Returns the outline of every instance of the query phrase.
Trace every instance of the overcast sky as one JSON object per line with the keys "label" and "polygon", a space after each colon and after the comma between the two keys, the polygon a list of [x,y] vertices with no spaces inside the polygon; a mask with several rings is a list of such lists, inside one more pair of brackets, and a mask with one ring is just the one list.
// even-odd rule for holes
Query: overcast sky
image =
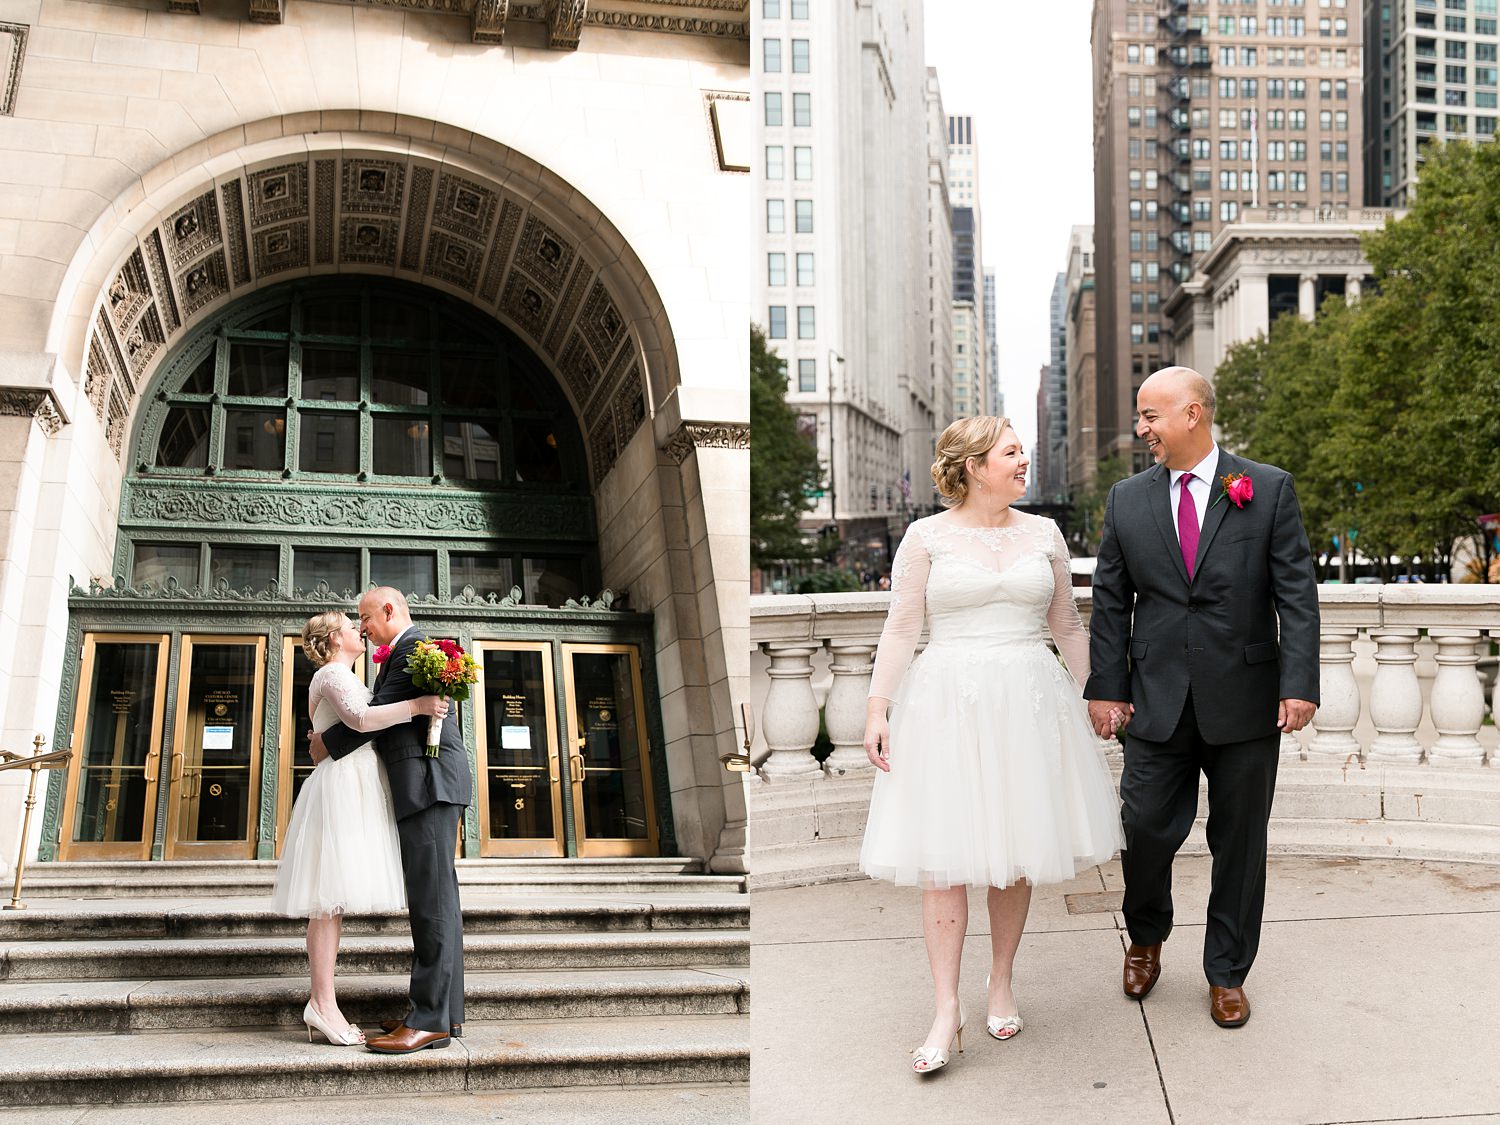
{"label": "overcast sky", "polygon": [[1049,362],[1049,300],[1055,275],[1065,269],[1070,226],[1093,223],[1091,72],[1089,37],[1090,0],[1049,0],[1045,3],[977,3],[972,0],[925,0],[925,51],[927,64],[938,68],[945,112],[973,115],[979,150],[983,264],[997,273],[997,313],[1002,392],[1019,436],[1030,448],[1036,437],[1035,399],[1040,365]]}

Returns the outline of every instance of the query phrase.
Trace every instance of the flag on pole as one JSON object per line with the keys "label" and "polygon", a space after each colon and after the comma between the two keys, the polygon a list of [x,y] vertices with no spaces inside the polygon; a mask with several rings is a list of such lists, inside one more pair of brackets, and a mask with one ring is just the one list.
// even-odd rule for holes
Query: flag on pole
{"label": "flag on pole", "polygon": [[898,481],[898,485],[904,500],[910,501],[912,497],[912,491],[911,474],[910,469],[906,469]]}

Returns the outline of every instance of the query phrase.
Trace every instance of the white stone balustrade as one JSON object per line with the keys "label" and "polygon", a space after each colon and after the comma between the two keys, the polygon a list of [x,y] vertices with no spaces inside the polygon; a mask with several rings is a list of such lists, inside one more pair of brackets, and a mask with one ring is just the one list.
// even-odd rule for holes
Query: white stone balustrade
{"label": "white stone balustrade", "polygon": [[[1474,848],[1500,860],[1500,740],[1492,723],[1500,692],[1490,641],[1500,639],[1500,585],[1397,585],[1320,586],[1320,706],[1309,729],[1283,738],[1278,800],[1303,827],[1317,825],[1326,834],[1311,851],[1340,852],[1314,789],[1342,785],[1349,824],[1384,816],[1385,800],[1369,790],[1395,777],[1401,790],[1393,802],[1424,822],[1444,816],[1442,846],[1432,853],[1455,856]],[[809,861],[809,869],[826,867],[836,877],[850,874],[873,773],[862,748],[865,707],[874,654],[890,597],[884,593],[848,594],[761,596],[751,598],[752,692],[762,736],[752,753],[765,761],[747,783],[752,803],[752,849],[796,846],[798,839],[820,843],[825,859],[840,824],[844,848],[831,863]],[[812,753],[821,722],[835,750],[820,766]],[[1091,611],[1090,590],[1075,591],[1086,624]],[[1102,744],[1118,768],[1120,746],[1113,741]],[[1486,834],[1482,843],[1461,834],[1476,826]],[[1493,695],[1487,701],[1484,676],[1493,676]]]}

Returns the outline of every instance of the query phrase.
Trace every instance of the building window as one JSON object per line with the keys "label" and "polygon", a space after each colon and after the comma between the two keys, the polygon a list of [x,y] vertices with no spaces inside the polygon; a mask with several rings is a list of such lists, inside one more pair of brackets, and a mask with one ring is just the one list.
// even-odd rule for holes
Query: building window
{"label": "building window", "polygon": [[783,125],[783,116],[782,93],[775,91],[767,91],[764,96],[765,102],[765,125],[770,127]]}
{"label": "building window", "polygon": [[1306,79],[1292,79],[1287,82],[1288,92],[1288,97],[1294,99],[1306,99]]}
{"label": "building window", "polygon": [[768,233],[785,233],[785,201],[781,199],[768,199],[766,203],[766,229]]}
{"label": "building window", "polygon": [[809,252],[799,252],[796,256],[796,264],[797,286],[802,287],[811,287],[815,285],[814,272],[814,254]]}
{"label": "building window", "polygon": [[784,252],[770,252],[768,256],[768,285],[777,287],[786,285],[786,256]]}
{"label": "building window", "polygon": [[780,19],[780,0],[763,0],[763,19]]}
{"label": "building window", "polygon": [[1140,344],[1144,342],[1144,325],[1138,322],[1133,322],[1130,327],[1131,339],[1132,344]]}
{"label": "building window", "polygon": [[811,118],[811,93],[793,93],[793,125],[797,127],[810,127],[812,123]]}
{"label": "building window", "polygon": [[1467,67],[1460,65],[1447,65],[1445,68],[1445,81],[1450,84],[1466,85],[1468,80],[1467,75]]}
{"label": "building window", "polygon": [[1482,136],[1493,136],[1495,133],[1495,128],[1496,118],[1489,116],[1476,116],[1475,121],[1475,133]]}
{"label": "building window", "polygon": [[1294,192],[1305,192],[1307,189],[1307,173],[1304,171],[1292,171],[1288,173],[1288,179],[1289,189]]}
{"label": "building window", "polygon": [[805,20],[809,19],[809,0],[791,0],[790,9],[790,15],[792,20]]}
{"label": "building window", "polygon": [[1129,274],[1131,282],[1136,283],[1140,282],[1143,277],[1143,264],[1139,261],[1131,261],[1129,264]]}
{"label": "building window", "polygon": [[1485,87],[1493,87],[1497,85],[1497,72],[1500,72],[1500,68],[1492,67],[1475,67],[1475,85]]}
{"label": "building window", "polygon": [[1133,315],[1140,315],[1144,310],[1144,295],[1139,292],[1131,292],[1130,297],[1130,310]]}
{"label": "building window", "polygon": [[1206,251],[1210,248],[1212,236],[1211,232],[1207,231],[1196,231],[1193,235],[1192,243],[1194,252],[1201,252]]}
{"label": "building window", "polygon": [[810,73],[810,54],[809,41],[805,39],[795,39],[791,40],[792,48],[792,72],[797,73]]}
{"label": "building window", "polygon": [[1335,190],[1340,196],[1347,195],[1349,190],[1349,174],[1346,172],[1339,172],[1335,174]]}
{"label": "building window", "polygon": [[798,328],[798,339],[812,339],[816,337],[815,324],[815,306],[798,306],[797,310]]}
{"label": "building window", "polygon": [[780,180],[785,178],[784,159],[784,147],[779,145],[770,145],[765,148],[766,180]]}
{"label": "building window", "polygon": [[1128,208],[1129,218],[1134,221],[1140,220],[1142,216],[1142,204],[1140,200],[1134,199],[1129,201]]}
{"label": "building window", "polygon": [[770,306],[768,311],[769,315],[768,322],[768,339],[787,339],[787,319],[785,306]]}
{"label": "building window", "polygon": [[1132,230],[1129,234],[1129,249],[1133,252],[1139,252],[1142,248],[1142,233],[1137,230]]}
{"label": "building window", "polygon": [[809,199],[797,199],[795,203],[795,233],[812,233],[814,229],[813,208],[813,201]]}
{"label": "building window", "polygon": [[803,358],[798,361],[799,380],[798,386],[799,392],[815,392],[817,388],[816,383],[816,360],[808,358]]}
{"label": "building window", "polygon": [[812,159],[813,151],[811,146],[794,146],[794,178],[798,180],[810,180],[813,174],[812,167]]}
{"label": "building window", "polygon": [[763,41],[763,70],[767,73],[779,73],[782,69],[781,40],[776,38],[768,38]]}

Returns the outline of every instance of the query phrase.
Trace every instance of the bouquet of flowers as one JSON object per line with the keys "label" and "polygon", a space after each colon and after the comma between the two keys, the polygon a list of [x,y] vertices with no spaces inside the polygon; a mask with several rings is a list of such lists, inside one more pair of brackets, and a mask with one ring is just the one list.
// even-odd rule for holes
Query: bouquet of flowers
{"label": "bouquet of flowers", "polygon": [[[418,642],[408,660],[406,670],[411,676],[414,686],[423,692],[440,695],[455,701],[467,701],[470,686],[477,682],[478,664],[454,641],[442,639],[437,641],[425,640]],[[442,720],[432,716],[429,721],[426,755],[432,757],[439,755]]]}

